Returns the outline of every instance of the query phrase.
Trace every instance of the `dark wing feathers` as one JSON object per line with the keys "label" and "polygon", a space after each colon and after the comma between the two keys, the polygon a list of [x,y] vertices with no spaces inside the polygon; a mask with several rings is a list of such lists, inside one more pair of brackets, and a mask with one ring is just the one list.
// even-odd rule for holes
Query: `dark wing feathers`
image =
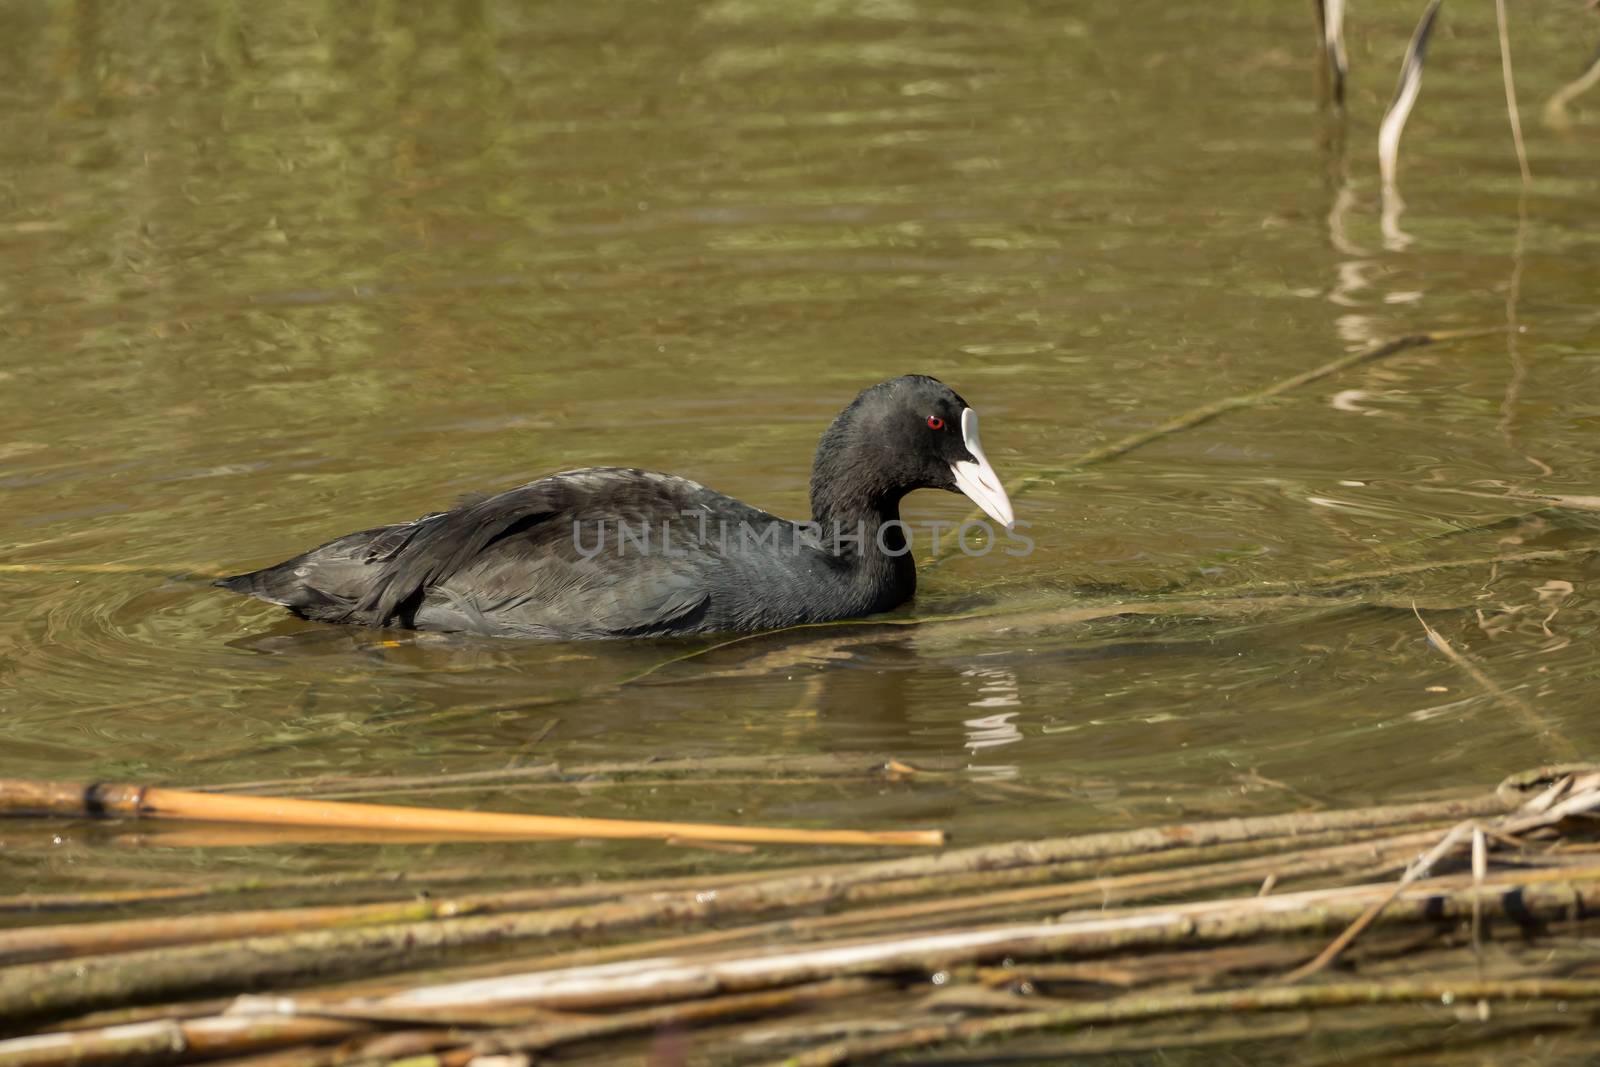
{"label": "dark wing feathers", "polygon": [[384,567],[355,611],[383,625],[408,605],[414,613],[417,601],[428,588],[461,569],[499,540],[551,518],[556,512],[543,497],[550,494],[532,492],[540,482],[442,515],[415,522],[412,534],[393,552],[384,557]]}
{"label": "dark wing feathers", "polygon": [[307,617],[324,621],[550,637],[624,636],[696,629],[710,622],[709,569],[720,565],[715,553],[700,553],[685,557],[629,552],[626,567],[608,553],[588,559],[573,541],[573,520],[602,520],[640,525],[678,519],[684,508],[735,508],[763,515],[687,480],[628,469],[595,468],[558,475],[410,522],[351,534],[271,568],[217,583],[282,604]]}

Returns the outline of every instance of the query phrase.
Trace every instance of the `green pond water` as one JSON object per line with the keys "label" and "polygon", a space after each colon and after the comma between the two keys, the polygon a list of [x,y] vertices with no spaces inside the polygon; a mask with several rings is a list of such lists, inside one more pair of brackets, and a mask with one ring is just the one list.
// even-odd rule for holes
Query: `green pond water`
{"label": "green pond water", "polygon": [[[114,4],[18,1],[0,7],[0,565],[0,776],[194,785],[336,774],[438,776],[554,760],[572,766],[666,758],[717,761],[655,783],[388,793],[384,799],[556,813],[808,826],[943,827],[966,843],[1229,814],[1357,804],[1495,784],[1504,774],[1600,747],[1596,661],[1600,396],[1599,100],[1578,100],[1566,135],[1540,122],[1542,102],[1581,69],[1595,27],[1573,5],[1514,6],[1511,30],[1533,179],[1524,198],[1508,129],[1491,5],[1447,8],[1400,155],[1404,213],[1383,224],[1375,136],[1416,12],[1411,5],[1356,7],[1347,119],[1319,105],[1317,46],[1307,4],[971,6],[937,0],[789,3]],[[908,371],[940,376],[982,411],[988,456],[1012,485],[1034,552],[923,560],[918,598],[888,624],[781,633],[736,643],[539,644],[322,626],[208,586],[205,576],[268,565],[325,540],[579,465],[627,464],[679,473],[783,515],[803,515],[811,452],[825,423],[863,386]],[[766,851],[753,858],[649,844],[233,844],[51,820],[0,824],[0,894],[447,868],[520,877],[613,876],[847,855]],[[1072,458],[1222,397],[1249,393],[1396,334],[1482,328],[1491,332],[1358,366],[1073,473]],[[1318,588],[1323,598],[1241,600],[1344,574],[1407,568],[1388,583]],[[927,491],[907,501],[913,521],[961,519],[965,500]],[[1429,642],[1411,605],[1503,692],[1493,695]],[[867,770],[884,756],[945,771],[925,781],[889,782]],[[1542,552],[1536,560],[1416,570],[1416,565]],[[860,764],[861,774],[815,774],[817,756]],[[731,771],[732,761],[782,757],[795,767]],[[1531,493],[1592,498],[1554,507]]]}

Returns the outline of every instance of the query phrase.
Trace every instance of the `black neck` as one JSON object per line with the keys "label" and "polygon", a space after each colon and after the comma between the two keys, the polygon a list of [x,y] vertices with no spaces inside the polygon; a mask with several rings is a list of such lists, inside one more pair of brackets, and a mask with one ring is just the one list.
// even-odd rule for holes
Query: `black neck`
{"label": "black neck", "polygon": [[897,603],[915,591],[915,570],[912,552],[905,551],[907,536],[900,524],[899,505],[906,488],[887,482],[877,464],[866,458],[859,438],[852,434],[847,420],[843,415],[822,437],[812,475],[810,496],[813,522],[819,527],[823,549],[851,567],[858,581],[873,588],[875,596],[889,597],[886,603]]}
{"label": "black neck", "polygon": [[836,526],[841,530],[852,530],[860,523],[870,527],[875,535],[878,524],[898,519],[898,507],[906,489],[888,483],[860,435],[854,432],[848,409],[824,433],[818,447],[810,482],[810,501],[813,521],[822,527],[824,540],[830,539]]}

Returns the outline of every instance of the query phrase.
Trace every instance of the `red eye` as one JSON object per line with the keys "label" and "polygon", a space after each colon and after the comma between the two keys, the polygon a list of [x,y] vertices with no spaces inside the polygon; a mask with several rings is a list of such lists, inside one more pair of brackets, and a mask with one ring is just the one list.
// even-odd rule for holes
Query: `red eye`
{"label": "red eye", "polygon": [[943,419],[936,415],[931,415],[927,417],[927,426],[931,429],[937,431],[942,430],[945,424]]}

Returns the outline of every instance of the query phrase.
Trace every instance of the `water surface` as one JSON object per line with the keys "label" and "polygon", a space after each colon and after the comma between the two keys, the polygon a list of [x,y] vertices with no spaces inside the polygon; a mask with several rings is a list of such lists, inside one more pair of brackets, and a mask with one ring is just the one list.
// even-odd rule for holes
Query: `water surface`
{"label": "water surface", "polygon": [[[1441,26],[1402,154],[1400,231],[1383,232],[1372,146],[1414,12],[1363,9],[1350,29],[1354,82],[1342,124],[1319,105],[1313,32],[1304,5],[1241,3],[1198,9],[1029,4],[999,12],[935,0],[794,4],[362,5],[195,3],[165,8],[62,2],[6,4],[0,21],[0,563],[0,676],[0,776],[193,784],[334,774],[435,775],[529,763],[830,755],[860,762],[861,775],[725,774],[715,783],[398,795],[519,810],[801,825],[942,826],[969,842],[1234,812],[1352,804],[1472,785],[1595,746],[1595,513],[1512,497],[1535,492],[1593,496],[1600,369],[1593,101],[1566,139],[1539,125],[1536,107],[1583,62],[1576,11],[1518,10],[1512,27],[1535,181],[1523,197],[1506,125],[1490,7],[1451,8]],[[989,457],[1007,478],[1044,475],[1014,500],[1037,547],[1027,558],[957,556],[922,570],[919,599],[894,619],[976,619],[772,635],[720,648],[668,642],[550,645],[328,628],[208,587],[201,575],[258,567],[330,538],[576,465],[625,464],[678,472],[781,514],[801,516],[816,435],[857,389],[906,371],[939,375],[981,409]],[[358,872],[437,864],[561,874],[741,862],[652,845],[133,847],[125,833],[50,825],[9,834],[0,893],[270,871]],[[1399,353],[1074,473],[1072,458],[1213,399],[1251,392],[1388,336],[1513,325],[1516,329]],[[1331,576],[1540,550],[1564,555],[1418,571],[1321,601],[1240,600]],[[1427,641],[1412,605],[1512,698],[1489,694]],[[949,773],[892,783],[867,771],[885,755]],[[923,492],[909,516],[955,520],[966,502]],[[1148,612],[1087,618],[1073,609],[1118,603]]]}

